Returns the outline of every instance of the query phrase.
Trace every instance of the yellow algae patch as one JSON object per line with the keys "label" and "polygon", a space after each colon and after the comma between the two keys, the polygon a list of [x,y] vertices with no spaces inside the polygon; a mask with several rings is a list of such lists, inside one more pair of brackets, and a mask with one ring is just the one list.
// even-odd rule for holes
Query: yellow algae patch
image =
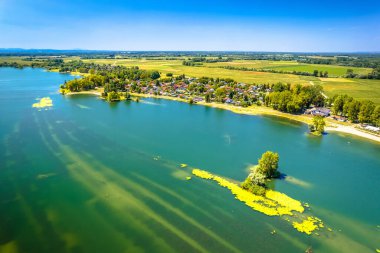
{"label": "yellow algae patch", "polygon": [[304,208],[301,203],[300,201],[290,198],[290,197],[283,193],[278,192],[271,190],[267,190],[265,196],[269,199],[271,199],[275,201],[281,205],[285,207],[291,208],[290,209],[301,213],[304,212]]}
{"label": "yellow algae patch", "polygon": [[181,169],[182,168],[185,168],[189,165],[185,164],[180,164]]}
{"label": "yellow algae patch", "polygon": [[322,224],[321,220],[315,217],[307,217],[307,219],[306,219],[301,222],[293,222],[293,227],[297,229],[299,231],[305,233],[309,235],[315,230],[318,230],[320,226],[321,222]]}
{"label": "yellow algae patch", "polygon": [[52,101],[50,97],[44,97],[40,99],[39,98],[39,102],[33,104],[32,107],[37,108],[39,108],[52,107],[53,105]]}
{"label": "yellow algae patch", "polygon": [[[205,179],[216,181],[221,186],[229,189],[235,197],[237,199],[253,209],[269,216],[279,216],[286,215],[293,216],[295,212],[299,213],[303,213],[305,210],[300,201],[294,199],[286,195],[286,194],[271,190],[267,190],[265,196],[256,195],[242,188],[238,185],[223,178],[212,174],[206,171],[198,169],[193,169],[192,172],[195,176]],[[323,222],[319,219],[315,217],[308,217],[301,222],[293,222],[293,227],[299,231],[310,235],[313,231],[324,227]],[[290,222],[290,219],[286,217],[285,220]]]}
{"label": "yellow algae patch", "polygon": [[221,186],[229,189],[235,196],[235,198],[244,203],[248,206],[255,210],[270,216],[293,215],[293,211],[296,211],[302,213],[304,210],[300,202],[289,197],[284,194],[278,192],[272,191],[267,192],[268,196],[263,197],[263,196],[256,195],[243,189],[238,185],[218,176],[216,176],[206,171],[198,169],[194,169],[192,172],[194,175],[204,179],[210,179],[216,181]]}

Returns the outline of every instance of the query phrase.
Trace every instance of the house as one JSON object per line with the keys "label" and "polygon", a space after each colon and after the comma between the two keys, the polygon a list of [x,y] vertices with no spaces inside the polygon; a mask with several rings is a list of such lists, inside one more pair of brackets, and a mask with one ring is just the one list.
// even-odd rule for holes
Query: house
{"label": "house", "polygon": [[196,102],[194,103],[200,102],[204,100],[202,97],[194,97],[193,101]]}
{"label": "house", "polygon": [[225,103],[229,104],[233,104],[235,102],[231,99],[229,98],[227,99],[226,99]]}
{"label": "house", "polygon": [[333,117],[332,115],[332,119],[342,122],[346,122],[347,120],[347,118],[346,117],[334,115]]}
{"label": "house", "polygon": [[312,108],[305,111],[305,114],[310,114],[314,116],[321,116],[326,117],[330,116],[331,111],[329,110],[331,109],[320,107],[314,107],[316,108]]}

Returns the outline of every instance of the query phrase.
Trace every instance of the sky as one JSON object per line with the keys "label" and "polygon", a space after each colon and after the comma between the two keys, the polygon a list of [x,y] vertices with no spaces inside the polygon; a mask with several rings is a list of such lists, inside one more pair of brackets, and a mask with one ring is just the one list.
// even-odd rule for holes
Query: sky
{"label": "sky", "polygon": [[177,51],[248,51],[301,52],[380,52],[380,1],[364,0],[360,1],[326,0],[316,1],[298,0],[294,1],[254,0],[248,1],[236,0],[232,1],[220,0],[191,0],[183,1],[163,0],[159,1],[147,0],[132,1],[90,0],[0,0],[0,48],[77,49],[116,50],[137,51],[142,50]]}

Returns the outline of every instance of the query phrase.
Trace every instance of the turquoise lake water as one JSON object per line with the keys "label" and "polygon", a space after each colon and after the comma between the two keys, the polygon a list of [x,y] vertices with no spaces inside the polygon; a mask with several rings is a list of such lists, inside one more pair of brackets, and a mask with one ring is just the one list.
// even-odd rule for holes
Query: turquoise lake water
{"label": "turquoise lake water", "polygon": [[[0,68],[0,252],[258,252],[304,252],[310,246],[314,252],[376,252],[380,247],[380,144],[347,135],[329,134],[321,138],[308,136],[306,125],[279,118],[241,115],[218,109],[159,99],[143,99],[138,102],[107,103],[95,96],[83,95],[65,97],[57,93],[59,85],[73,76],[36,69]],[[248,169],[268,149],[280,154],[280,170],[288,176],[288,180],[276,180],[271,187],[311,206],[305,213],[321,218],[332,231],[322,230],[311,236],[298,232],[282,217],[269,217],[255,211],[235,199],[230,191],[213,182],[194,177],[188,181],[192,168],[199,168],[235,181],[243,181],[248,173]],[[39,110],[31,106],[40,97],[51,97],[53,108]],[[189,168],[180,168],[181,163],[189,164]]]}

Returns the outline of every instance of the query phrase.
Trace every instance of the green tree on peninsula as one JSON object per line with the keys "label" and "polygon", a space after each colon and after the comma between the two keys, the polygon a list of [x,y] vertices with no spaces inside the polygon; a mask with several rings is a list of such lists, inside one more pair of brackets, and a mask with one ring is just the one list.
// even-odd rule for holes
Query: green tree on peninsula
{"label": "green tree on peninsula", "polygon": [[278,153],[277,153],[270,151],[266,151],[258,161],[258,165],[256,173],[259,173],[265,176],[266,179],[270,178],[274,178],[279,176],[279,172],[277,171],[278,167],[279,157]]}
{"label": "green tree on peninsula", "polygon": [[266,190],[266,181],[272,178],[276,178],[280,176],[280,174],[278,171],[278,167],[279,157],[278,153],[270,151],[266,151],[258,161],[258,165],[254,166],[251,170],[251,172],[245,180],[241,185],[242,188],[252,192],[257,195],[264,195]]}

